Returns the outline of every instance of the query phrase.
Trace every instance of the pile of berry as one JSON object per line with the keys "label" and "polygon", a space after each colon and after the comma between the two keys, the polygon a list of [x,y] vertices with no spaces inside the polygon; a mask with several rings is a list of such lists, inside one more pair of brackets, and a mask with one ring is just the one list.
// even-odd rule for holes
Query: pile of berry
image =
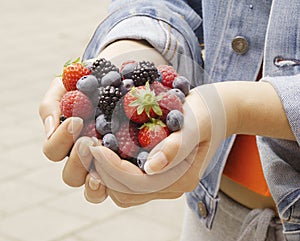
{"label": "pile of berry", "polygon": [[62,120],[69,117],[81,117],[84,121],[84,127],[80,136],[96,137],[102,140],[102,144],[117,153],[120,157],[133,163],[142,169],[147,158],[149,151],[165,138],[171,133],[182,128],[184,119],[183,116],[183,103],[190,90],[190,86],[189,82],[185,77],[178,74],[172,66],[166,65],[155,66],[154,63],[147,61],[127,61],[122,64],[120,69],[106,59],[102,58],[97,60],[88,66],[78,60],[65,64],[62,76],[62,81],[67,91],[63,97],[60,104],[62,116]]}

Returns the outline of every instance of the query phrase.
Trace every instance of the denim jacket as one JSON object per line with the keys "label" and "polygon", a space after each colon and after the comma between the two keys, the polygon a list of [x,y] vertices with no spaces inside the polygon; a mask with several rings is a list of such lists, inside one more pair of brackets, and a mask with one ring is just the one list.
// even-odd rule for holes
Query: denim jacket
{"label": "denim jacket", "polygon": [[[300,27],[300,2],[296,0],[221,0],[217,1],[201,0],[115,0],[111,3],[108,17],[99,25],[86,49],[84,59],[94,58],[108,44],[119,39],[145,39],[163,55],[165,59],[177,69],[179,73],[187,76],[194,87],[207,83],[231,80],[242,80],[255,81],[259,71],[263,65],[263,76],[262,81],[268,81],[273,85],[281,100],[292,130],[296,138],[296,142],[262,137],[257,137],[257,141],[264,173],[272,196],[276,203],[279,215],[282,221],[286,238],[291,241],[300,240],[300,151],[299,147],[300,139]],[[197,188],[192,192],[187,194],[187,201],[189,205],[208,228],[212,227],[219,201],[218,196],[220,181],[224,166],[235,137],[234,134],[222,143],[206,170]],[[205,62],[202,57],[203,45],[205,49]]]}

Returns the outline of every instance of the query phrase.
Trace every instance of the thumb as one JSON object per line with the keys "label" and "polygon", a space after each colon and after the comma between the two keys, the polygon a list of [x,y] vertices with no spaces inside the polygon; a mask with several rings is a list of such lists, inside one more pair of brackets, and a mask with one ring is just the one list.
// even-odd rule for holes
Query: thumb
{"label": "thumb", "polygon": [[52,82],[49,88],[45,94],[44,97],[39,106],[39,113],[41,118],[44,125],[46,136],[48,138],[52,135],[54,131],[59,124],[60,112],[60,101],[62,97],[66,91],[62,83],[60,78],[55,78]]}
{"label": "thumb", "polygon": [[222,101],[214,85],[212,84],[195,87],[187,97],[184,106],[184,126],[180,131],[173,133],[153,149],[150,153],[144,168],[147,174],[155,174],[169,169],[181,162],[191,153],[195,147],[202,143],[208,143],[209,145],[208,151],[201,161],[202,165],[201,169],[205,168],[216,152],[220,144],[226,137],[226,115]]}
{"label": "thumb", "polygon": [[[153,148],[149,155],[149,156],[144,168],[147,174],[153,174],[158,172],[167,170],[176,165],[187,157],[198,144],[204,139],[207,134],[203,133],[202,135],[202,130],[200,130],[201,122],[207,121],[209,124],[209,117],[207,120],[203,118],[207,111],[205,107],[199,109],[199,96],[195,92],[191,92],[187,97],[183,106],[184,119],[184,123],[182,129],[178,131],[174,132]],[[209,131],[207,129],[205,132]]]}

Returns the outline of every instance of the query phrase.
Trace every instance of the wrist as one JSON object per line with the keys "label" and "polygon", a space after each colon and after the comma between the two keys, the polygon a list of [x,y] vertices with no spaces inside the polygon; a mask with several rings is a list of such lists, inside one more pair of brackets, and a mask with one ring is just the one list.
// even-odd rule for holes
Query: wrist
{"label": "wrist", "polygon": [[243,122],[241,119],[241,102],[242,104],[241,93],[242,93],[239,86],[238,86],[237,82],[231,81],[233,82],[221,82],[213,84],[215,87],[222,104],[225,113],[226,119],[226,137],[228,137],[232,135],[233,134],[237,134],[241,131],[241,127],[240,127]]}
{"label": "wrist", "polygon": [[[227,136],[227,131],[228,123],[226,113],[223,102],[217,89],[214,84],[210,84],[206,85],[203,85],[195,88],[192,92],[195,92],[196,100],[193,106],[197,106],[194,111],[195,118],[198,122],[199,129],[200,131],[201,141],[209,140],[214,140],[214,142],[220,142],[224,140]],[[201,102],[198,101],[200,96]],[[204,133],[208,134],[203,136]],[[211,131],[207,131],[208,128]]]}
{"label": "wrist", "polygon": [[295,139],[290,127],[284,108],[278,95],[272,85],[267,82],[237,81],[229,81],[214,84],[223,103],[227,121],[226,135],[229,136],[233,134],[243,134],[265,136],[275,138],[293,140]]}

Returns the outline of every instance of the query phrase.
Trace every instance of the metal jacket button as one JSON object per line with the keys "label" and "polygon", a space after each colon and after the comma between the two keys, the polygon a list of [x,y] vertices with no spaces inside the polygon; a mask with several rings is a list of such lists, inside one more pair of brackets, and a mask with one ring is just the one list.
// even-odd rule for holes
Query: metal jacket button
{"label": "metal jacket button", "polygon": [[232,49],[238,54],[244,54],[248,51],[249,47],[249,46],[248,42],[246,38],[242,36],[236,36],[232,41]]}
{"label": "metal jacket button", "polygon": [[198,203],[198,211],[199,215],[200,215],[204,218],[208,217],[207,216],[207,210],[205,204],[201,201],[199,202]]}

